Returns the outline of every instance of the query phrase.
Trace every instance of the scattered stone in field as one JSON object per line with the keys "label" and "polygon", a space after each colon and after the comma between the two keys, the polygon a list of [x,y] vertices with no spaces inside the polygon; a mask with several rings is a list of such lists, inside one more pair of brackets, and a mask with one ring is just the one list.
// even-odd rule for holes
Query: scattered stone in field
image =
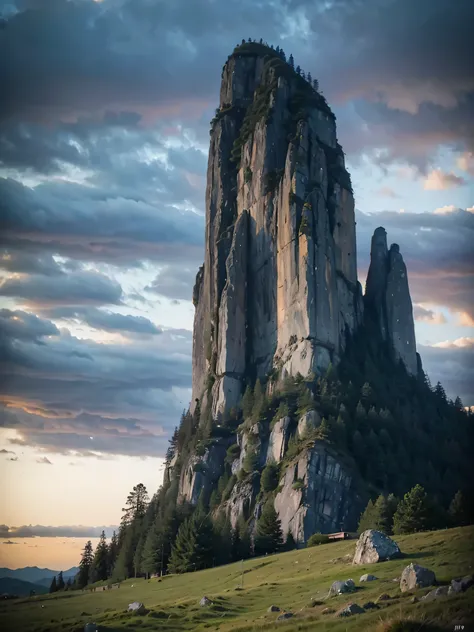
{"label": "scattered stone in field", "polygon": [[280,608],[279,607],[275,605],[272,605],[268,608],[267,612],[280,612]]}
{"label": "scattered stone in field", "polygon": [[449,587],[447,586],[441,586],[431,591],[425,595],[420,599],[423,601],[431,601],[435,600],[440,597],[445,596],[449,595],[448,594]]}
{"label": "scattered stone in field", "polygon": [[293,617],[294,616],[292,612],[286,612],[282,614],[281,614],[277,617],[276,621],[283,621]]}
{"label": "scattered stone in field", "polygon": [[373,581],[378,579],[375,575],[369,574],[365,574],[361,576],[359,581],[362,582]]}
{"label": "scattered stone in field", "polygon": [[139,602],[133,602],[128,605],[128,609],[126,609],[130,612],[134,612],[136,614],[143,614],[147,611],[143,603]]}
{"label": "scattered stone in field", "polygon": [[323,615],[331,614],[335,612],[335,609],[328,607],[327,607],[321,611]]}
{"label": "scattered stone in field", "polygon": [[436,584],[436,578],[434,572],[428,569],[412,563],[403,570],[400,581],[400,589],[402,592],[430,586]]}
{"label": "scattered stone in field", "polygon": [[364,613],[364,609],[362,608],[357,604],[350,604],[338,611],[336,614],[337,617],[346,617],[351,616],[356,614],[360,614]]}
{"label": "scattered stone in field", "polygon": [[362,605],[363,609],[364,607],[364,610],[374,609],[378,609],[380,607],[378,606],[374,602],[370,601]]}
{"label": "scattered stone in field", "polygon": [[199,604],[201,607],[204,607],[212,605],[212,601],[205,596],[203,596],[200,601]]}
{"label": "scattered stone in field", "polygon": [[418,603],[419,601],[419,599],[415,596],[414,596],[410,599],[410,603]]}
{"label": "scattered stone in field", "polygon": [[98,629],[96,623],[87,623],[84,628],[84,632],[98,632]]}
{"label": "scattered stone in field", "polygon": [[474,575],[470,575],[464,577],[460,579],[453,579],[449,588],[448,594],[464,592],[474,585]]}
{"label": "scattered stone in field", "polygon": [[349,579],[344,581],[334,581],[329,590],[328,597],[330,597],[349,592],[355,591],[355,585],[353,579]]}
{"label": "scattered stone in field", "polygon": [[392,598],[389,594],[385,593],[382,593],[377,599],[377,603],[381,601],[386,601],[391,599]]}
{"label": "scattered stone in field", "polygon": [[396,558],[401,557],[401,552],[396,542],[380,531],[370,529],[365,531],[361,534],[357,543],[353,560],[353,564],[366,564],[375,563]]}

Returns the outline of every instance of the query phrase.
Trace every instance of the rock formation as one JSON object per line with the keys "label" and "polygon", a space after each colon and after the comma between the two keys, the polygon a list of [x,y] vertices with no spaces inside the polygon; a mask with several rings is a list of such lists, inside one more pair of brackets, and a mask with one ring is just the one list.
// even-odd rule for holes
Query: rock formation
{"label": "rock formation", "polygon": [[371,251],[371,261],[368,273],[364,300],[367,307],[374,315],[380,329],[383,339],[389,342],[393,349],[396,358],[403,362],[407,371],[414,376],[418,373],[418,361],[417,357],[412,304],[409,290],[407,272],[398,244],[392,244],[388,251],[386,231],[382,226],[375,230],[372,238]]}
{"label": "rock formation", "polygon": [[[323,96],[269,47],[247,42],[236,48],[223,67],[219,107],[211,124],[206,196],[205,262],[197,274],[193,295],[195,310],[193,341],[192,433],[200,433],[199,452],[175,455],[165,471],[165,481],[170,485],[179,481],[178,500],[196,504],[202,492],[208,495],[224,479],[231,484],[221,503],[234,528],[242,515],[252,530],[262,510],[260,474],[263,467],[278,463],[280,482],[272,497],[285,536],[290,533],[297,544],[303,544],[312,533],[354,528],[367,497],[353,458],[324,440],[323,412],[313,405],[303,406],[268,418],[234,413],[246,387],[260,380],[266,396],[272,397],[290,376],[312,382],[342,360],[351,333],[355,335],[364,322],[364,303],[357,273],[354,202],[343,151],[337,140],[335,118]],[[392,343],[394,353],[414,375],[417,369],[412,310],[405,265],[396,245],[389,252],[383,227],[374,232],[365,304],[377,322],[383,339]],[[300,444],[289,456],[291,442]],[[216,435],[215,428],[227,430]]]}
{"label": "rock formation", "polygon": [[[194,293],[195,311],[193,358],[193,400],[211,397],[213,418],[224,414],[239,402],[245,377],[265,377],[275,368],[294,374],[319,373],[338,360],[344,348],[347,331],[353,331],[361,321],[362,310],[361,289],[357,279],[354,203],[349,176],[344,165],[344,155],[336,137],[335,118],[323,97],[268,48],[253,45],[253,50],[236,49],[223,68],[219,108],[212,125],[206,190],[206,250],[204,266],[198,273]],[[205,391],[212,380],[212,391]]]}

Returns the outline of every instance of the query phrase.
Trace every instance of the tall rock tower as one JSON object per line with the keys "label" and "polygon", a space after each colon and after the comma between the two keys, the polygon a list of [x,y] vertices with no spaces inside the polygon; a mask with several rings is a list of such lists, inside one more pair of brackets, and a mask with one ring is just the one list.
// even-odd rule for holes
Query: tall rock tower
{"label": "tall rock tower", "polygon": [[374,232],[371,245],[371,261],[366,282],[365,303],[368,309],[372,311],[379,326],[383,339],[390,343],[394,351],[395,357],[403,362],[407,371],[412,375],[416,375],[418,371],[419,361],[417,357],[412,303],[409,290],[407,270],[397,244],[392,244],[389,251],[387,247],[387,236],[384,227],[379,227]]}
{"label": "tall rock tower", "polygon": [[206,194],[206,251],[204,264],[198,273],[193,295],[195,307],[193,350],[193,408],[199,400],[202,407],[210,407],[214,420],[225,414],[240,401],[245,380],[277,374],[317,374],[338,361],[344,349],[347,332],[351,332],[361,323],[363,304],[357,274],[354,204],[349,173],[345,169],[343,150],[337,141],[335,118],[323,96],[291,68],[277,51],[256,43],[247,43],[236,48],[223,67],[219,109],[212,123]]}

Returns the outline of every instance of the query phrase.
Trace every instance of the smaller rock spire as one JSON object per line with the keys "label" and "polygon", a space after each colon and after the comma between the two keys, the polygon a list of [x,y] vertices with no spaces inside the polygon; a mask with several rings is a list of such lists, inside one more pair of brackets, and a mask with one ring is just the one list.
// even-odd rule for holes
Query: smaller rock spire
{"label": "smaller rock spire", "polygon": [[418,366],[412,304],[409,289],[407,271],[398,244],[392,244],[389,251],[387,247],[387,235],[384,227],[380,227],[375,230],[371,244],[371,260],[366,283],[365,304],[375,317],[380,329],[383,339],[389,341],[394,349],[395,357],[402,360],[408,372],[414,375],[418,373]]}

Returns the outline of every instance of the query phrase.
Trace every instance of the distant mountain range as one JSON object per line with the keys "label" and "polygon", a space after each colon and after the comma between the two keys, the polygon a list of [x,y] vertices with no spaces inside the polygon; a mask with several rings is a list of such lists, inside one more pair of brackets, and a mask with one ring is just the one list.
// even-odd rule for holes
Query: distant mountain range
{"label": "distant mountain range", "polygon": [[32,590],[37,594],[43,594],[48,593],[50,587],[10,577],[4,577],[0,579],[0,595],[6,594],[21,596],[29,596]]}
{"label": "distant mountain range", "polygon": [[[58,575],[60,571],[46,568],[39,568],[35,566],[33,567],[26,567],[18,569],[0,568],[0,594],[7,593],[21,595],[29,595],[31,590],[35,590],[38,595],[47,591],[51,583],[53,577]],[[63,572],[63,577],[65,581],[75,576],[80,568],[73,567]]]}

